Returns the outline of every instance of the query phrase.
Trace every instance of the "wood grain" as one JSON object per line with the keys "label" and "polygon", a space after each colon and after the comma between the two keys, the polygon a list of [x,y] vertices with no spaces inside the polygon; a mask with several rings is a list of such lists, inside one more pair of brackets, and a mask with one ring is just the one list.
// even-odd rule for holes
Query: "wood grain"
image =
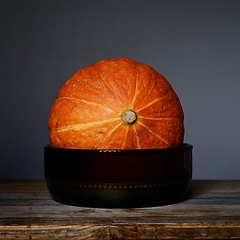
{"label": "wood grain", "polygon": [[240,239],[240,181],[202,181],[192,180],[190,190],[187,199],[180,203],[165,206],[149,208],[125,209],[109,209],[87,208],[77,207],[59,204],[51,200],[44,181],[40,180],[25,181],[7,180],[0,180],[0,239],[114,239],[220,239]]}

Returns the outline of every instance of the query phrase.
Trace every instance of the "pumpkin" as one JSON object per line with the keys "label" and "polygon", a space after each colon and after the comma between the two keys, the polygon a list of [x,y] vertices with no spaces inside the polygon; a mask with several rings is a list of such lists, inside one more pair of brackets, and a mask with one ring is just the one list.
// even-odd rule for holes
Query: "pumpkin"
{"label": "pumpkin", "polygon": [[56,99],[51,107],[48,121],[49,139],[51,147],[64,148],[89,149],[141,149],[170,148],[179,146],[183,143],[184,131],[184,124],[183,126],[184,115],[181,104],[178,97],[167,80],[159,73],[151,67],[143,63],[137,62],[127,58],[114,58],[110,59],[104,59],[80,69],[68,79],[60,89]]}

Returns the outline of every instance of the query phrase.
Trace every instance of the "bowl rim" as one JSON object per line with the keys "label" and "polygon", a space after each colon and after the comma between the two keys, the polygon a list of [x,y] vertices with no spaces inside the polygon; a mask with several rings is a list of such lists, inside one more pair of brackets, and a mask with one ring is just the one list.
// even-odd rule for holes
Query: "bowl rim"
{"label": "bowl rim", "polygon": [[177,152],[181,152],[188,151],[193,149],[193,145],[187,143],[183,143],[181,146],[169,148],[163,148],[135,149],[86,149],[66,148],[61,148],[51,147],[50,144],[44,146],[44,150],[47,151],[53,151],[76,152],[86,154],[137,154],[147,154],[166,153],[170,152],[172,153]]}

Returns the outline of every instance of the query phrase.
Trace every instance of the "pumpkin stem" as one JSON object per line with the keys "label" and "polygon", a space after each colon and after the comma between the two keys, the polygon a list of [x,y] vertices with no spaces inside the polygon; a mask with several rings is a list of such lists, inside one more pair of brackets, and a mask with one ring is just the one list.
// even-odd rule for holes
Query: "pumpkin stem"
{"label": "pumpkin stem", "polygon": [[130,110],[127,110],[123,112],[122,116],[122,120],[127,124],[131,125],[135,123],[137,119],[137,115],[134,111]]}

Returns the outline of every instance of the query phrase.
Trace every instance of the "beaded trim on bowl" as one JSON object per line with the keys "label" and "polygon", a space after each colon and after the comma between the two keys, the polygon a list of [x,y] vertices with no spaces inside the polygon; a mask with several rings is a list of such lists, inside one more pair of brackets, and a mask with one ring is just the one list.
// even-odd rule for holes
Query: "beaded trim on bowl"
{"label": "beaded trim on bowl", "polygon": [[179,181],[168,182],[154,183],[76,183],[64,181],[57,181],[49,179],[45,179],[48,181],[54,184],[63,186],[79,188],[92,189],[136,189],[141,188],[139,189],[146,188],[154,188],[165,187],[183,184],[192,179],[190,178],[188,179],[187,179]]}

